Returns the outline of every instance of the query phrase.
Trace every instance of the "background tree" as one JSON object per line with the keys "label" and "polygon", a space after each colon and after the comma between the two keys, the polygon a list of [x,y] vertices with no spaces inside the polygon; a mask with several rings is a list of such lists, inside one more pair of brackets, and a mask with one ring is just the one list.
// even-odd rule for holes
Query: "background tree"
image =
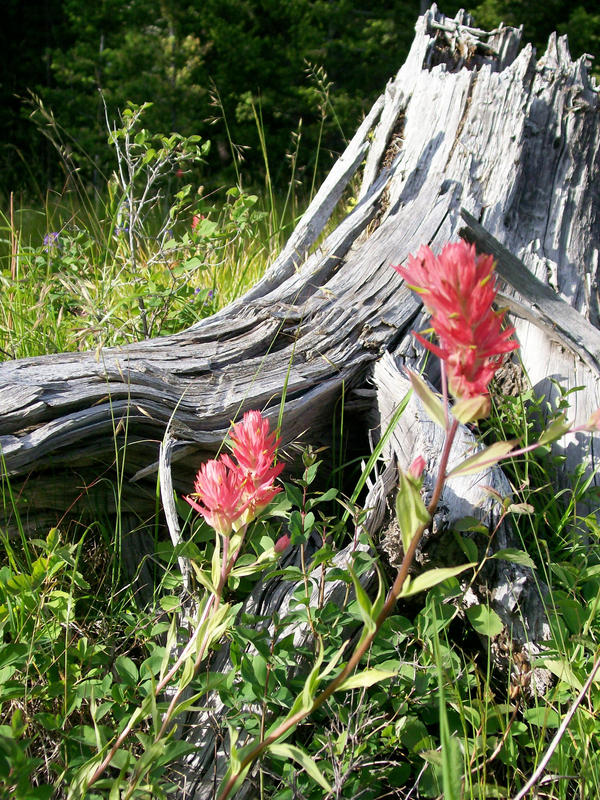
{"label": "background tree", "polygon": [[[208,0],[197,4],[176,0],[100,0],[92,5],[86,0],[31,0],[26,3],[7,0],[3,13],[5,72],[0,84],[0,162],[3,176],[0,193],[44,194],[47,186],[61,187],[60,158],[28,118],[32,109],[24,100],[32,90],[65,131],[69,149],[86,183],[96,183],[100,172],[111,169],[106,141],[105,102],[109,119],[114,119],[127,102],[154,103],[146,118],[148,129],[211,138],[215,145],[205,173],[196,177],[209,187],[238,180],[240,170],[246,183],[257,183],[266,176],[265,152],[269,160],[269,178],[277,186],[289,181],[288,155],[294,159],[295,173],[310,188],[315,170],[324,175],[363,112],[367,110],[396,65],[405,59],[422,3],[413,0],[359,2],[352,0]],[[478,24],[492,28],[499,22],[525,25],[524,39],[543,49],[551,30],[568,33],[573,56],[600,50],[600,15],[594,2],[585,0],[574,7],[565,1],[486,0],[470,8]],[[453,15],[461,4],[453,0],[444,4],[443,12]],[[48,117],[37,115],[42,128],[48,128]]]}

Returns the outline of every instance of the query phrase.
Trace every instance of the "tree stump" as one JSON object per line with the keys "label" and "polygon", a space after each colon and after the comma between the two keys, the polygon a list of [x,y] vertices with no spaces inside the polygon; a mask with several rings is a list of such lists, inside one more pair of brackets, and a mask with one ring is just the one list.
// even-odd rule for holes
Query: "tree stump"
{"label": "tree stump", "polygon": [[[172,492],[189,492],[198,463],[216,454],[231,422],[247,409],[260,408],[275,424],[284,387],[283,446],[299,441],[328,446],[335,406],[343,391],[353,446],[366,452],[369,435],[377,436],[408,389],[402,366],[420,364],[420,353],[408,333],[420,320],[420,302],[391,268],[428,243],[435,252],[463,231],[498,258],[498,269],[517,329],[524,366],[536,390],[557,392],[551,377],[566,387],[585,386],[574,398],[574,421],[583,422],[600,403],[598,381],[600,358],[598,262],[600,235],[600,119],[597,87],[588,76],[585,56],[573,63],[565,38],[550,37],[546,53],[538,60],[530,44],[520,49],[520,30],[504,27],[488,33],[473,28],[462,12],[452,21],[433,7],[418,19],[414,41],[405,64],[388,84],[322,186],[279,257],[256,286],[224,310],[179,334],[94,353],[53,355],[0,364],[0,443],[4,468],[28,530],[55,525],[67,508],[86,507],[91,514],[117,512],[110,477],[123,475],[119,509],[147,521],[153,517],[160,445],[169,427],[168,458],[162,457],[164,503],[172,511]],[[546,627],[539,594],[524,567],[498,562],[496,573],[488,575],[487,597],[471,597],[469,603],[490,599],[520,646],[538,647]],[[364,503],[374,509],[366,523],[375,537],[386,521],[386,497],[394,491],[396,464],[405,467],[418,450],[429,454],[428,470],[435,475],[437,435],[414,399],[385,450],[387,462]],[[472,480],[448,483],[432,535],[465,514],[476,515],[491,529],[495,513],[481,486],[492,483],[503,494],[511,490],[499,468]],[[181,797],[212,797],[214,776],[225,766],[215,757],[214,732],[205,720],[195,718],[190,735],[199,748],[184,764],[188,778]],[[315,245],[352,177],[361,169],[363,182],[354,208],[319,246]],[[580,434],[566,445],[567,468],[596,455],[588,436]],[[268,608],[278,594],[267,584],[248,603]],[[15,527],[12,510],[4,508],[3,525]],[[462,430],[464,448],[474,445],[470,432]],[[494,546],[509,544],[504,528]]]}

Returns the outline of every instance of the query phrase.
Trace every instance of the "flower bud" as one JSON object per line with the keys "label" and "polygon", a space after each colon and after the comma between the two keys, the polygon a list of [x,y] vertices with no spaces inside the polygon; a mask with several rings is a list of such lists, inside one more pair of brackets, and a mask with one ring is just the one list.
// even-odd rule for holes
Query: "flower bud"
{"label": "flower bud", "polygon": [[287,549],[291,542],[289,535],[285,534],[278,539],[274,546],[275,552],[279,554],[284,552]]}
{"label": "flower bud", "polygon": [[425,459],[420,455],[413,460],[408,470],[408,474],[416,480],[420,479],[425,468],[426,464]]}

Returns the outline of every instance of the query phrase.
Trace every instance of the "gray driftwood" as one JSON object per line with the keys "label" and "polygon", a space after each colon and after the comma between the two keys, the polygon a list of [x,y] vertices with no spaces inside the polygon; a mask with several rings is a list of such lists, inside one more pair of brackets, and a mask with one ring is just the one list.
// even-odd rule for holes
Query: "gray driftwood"
{"label": "gray driftwood", "polygon": [[[180,334],[96,353],[55,355],[0,364],[0,441],[3,463],[26,526],[31,530],[56,523],[67,507],[95,514],[116,511],[110,480],[122,468],[121,509],[143,521],[153,517],[156,476],[160,459],[165,507],[172,505],[171,482],[175,492],[189,492],[197,464],[217,451],[229,425],[244,409],[261,408],[275,422],[286,376],[287,392],[282,432],[284,447],[301,439],[317,446],[328,443],[334,411],[343,390],[355,447],[365,450],[370,436],[375,439],[407,387],[402,366],[419,364],[419,353],[410,342],[410,327],[419,324],[420,304],[391,268],[425,243],[437,250],[464,230],[498,256],[507,299],[516,321],[523,360],[533,384],[547,393],[549,375],[565,385],[587,387],[575,396],[574,417],[582,422],[598,404],[598,248],[600,240],[600,120],[597,88],[588,77],[586,58],[571,61],[566,40],[553,35],[539,61],[530,44],[520,49],[520,31],[505,27],[488,34],[473,28],[462,13],[450,21],[433,7],[418,20],[410,55],[365,119],[280,255],[256,287],[221,312]],[[438,436],[415,403],[402,418],[366,504],[375,508],[367,523],[374,538],[386,526],[388,551],[393,560],[387,497],[393,493],[395,463],[404,466],[423,448],[434,472]],[[482,596],[470,589],[464,602],[492,600],[520,647],[538,647],[546,626],[538,593],[523,570],[500,565]],[[184,766],[183,797],[212,797],[214,776],[224,768],[219,733],[218,708],[209,716],[191,719],[188,733],[199,746]],[[503,493],[510,489],[500,470],[448,486],[434,529],[441,530],[463,513],[476,514],[492,529],[495,511],[481,485],[492,483]],[[318,247],[314,247],[346,185],[364,163],[357,205]],[[280,588],[266,584],[247,603],[267,608],[284,602]],[[578,436],[567,444],[570,465],[589,456],[589,436]],[[129,557],[143,556],[140,540],[130,539]],[[166,516],[173,539],[180,535],[175,514]],[[3,508],[5,526],[15,526],[12,510]],[[500,530],[494,546],[506,544],[508,531]],[[462,446],[474,446],[465,430]]]}

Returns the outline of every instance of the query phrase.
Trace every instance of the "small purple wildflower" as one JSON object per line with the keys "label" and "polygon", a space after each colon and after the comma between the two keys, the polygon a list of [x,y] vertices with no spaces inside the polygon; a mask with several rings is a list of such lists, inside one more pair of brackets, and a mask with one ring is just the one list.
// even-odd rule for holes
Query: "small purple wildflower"
{"label": "small purple wildflower", "polygon": [[201,287],[197,287],[193,290],[195,295],[199,295],[205,293],[203,300],[203,306],[213,301],[214,295],[214,291],[210,289],[207,293],[205,289]]}
{"label": "small purple wildflower", "polygon": [[57,232],[50,232],[45,235],[43,240],[43,244],[47,252],[49,252],[55,248],[57,248],[60,246],[59,233]]}

